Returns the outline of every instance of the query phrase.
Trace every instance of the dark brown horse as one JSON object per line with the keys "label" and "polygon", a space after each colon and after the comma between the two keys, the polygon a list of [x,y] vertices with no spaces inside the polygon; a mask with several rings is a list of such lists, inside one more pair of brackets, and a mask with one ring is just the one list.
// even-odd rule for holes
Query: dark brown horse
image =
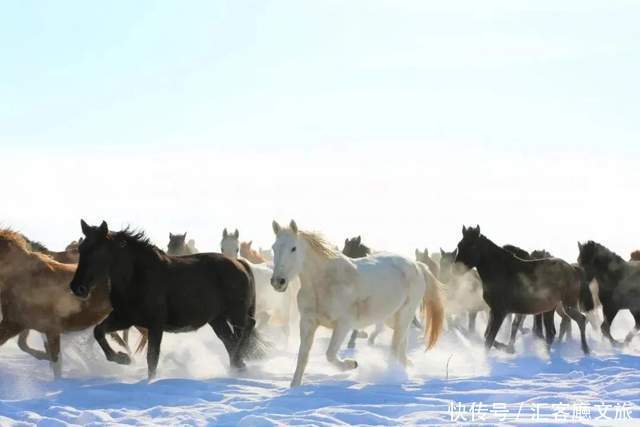
{"label": "dark brown horse", "polygon": [[485,335],[485,347],[488,351],[494,344],[496,335],[507,313],[526,314],[544,313],[543,318],[547,331],[552,332],[547,335],[547,344],[551,345],[555,336],[555,327],[553,323],[554,310],[561,303],[565,311],[580,327],[582,349],[585,354],[589,352],[585,332],[586,317],[577,309],[581,293],[581,280],[575,269],[565,261],[555,258],[531,260],[523,260],[497,245],[481,234],[479,226],[474,228],[463,227],[462,232],[463,237],[459,243],[456,261],[462,263],[468,268],[477,268],[483,282],[483,297],[490,308],[490,319]]}
{"label": "dark brown horse", "polygon": [[75,274],[69,285],[74,294],[80,298],[86,298],[94,287],[110,283],[109,291],[113,310],[106,319],[94,328],[94,335],[108,360],[121,364],[130,364],[130,359],[127,354],[114,351],[105,339],[105,333],[126,329],[132,326],[145,327],[148,331],[147,361],[149,379],[155,378],[163,332],[182,332],[193,331],[208,323],[221,340],[227,349],[232,367],[244,368],[244,357],[260,343],[255,334],[255,283],[250,267],[246,262],[231,259],[221,254],[206,253],[184,256],[170,256],[151,244],[143,233],[134,233],[128,230],[110,232],[105,221],[99,227],[92,227],[81,221],[82,232],[86,236],[80,247],[80,260]]}

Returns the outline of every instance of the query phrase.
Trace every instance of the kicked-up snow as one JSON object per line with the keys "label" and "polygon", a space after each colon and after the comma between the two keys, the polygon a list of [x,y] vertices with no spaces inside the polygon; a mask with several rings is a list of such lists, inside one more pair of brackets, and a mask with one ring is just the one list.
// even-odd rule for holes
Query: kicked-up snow
{"label": "kicked-up snow", "polygon": [[[359,367],[354,371],[340,372],[326,361],[324,355],[328,342],[328,331],[319,330],[302,387],[288,388],[295,365],[298,341],[292,337],[288,345],[271,336],[274,346],[270,358],[250,363],[245,373],[229,372],[227,356],[222,345],[208,328],[189,334],[165,335],[159,367],[159,379],[147,385],[145,356],[137,355],[131,367],[108,363],[89,332],[65,336],[63,340],[63,380],[53,382],[48,364],[34,359],[18,350],[14,339],[0,348],[0,426],[40,425],[44,426],[89,425],[207,425],[225,426],[328,425],[430,425],[459,423],[476,424],[553,424],[638,425],[640,421],[640,337],[624,348],[614,348],[590,328],[588,332],[592,355],[582,356],[575,326],[573,340],[555,344],[549,355],[544,345],[529,334],[519,337],[514,355],[493,351],[487,357],[480,336],[484,321],[479,321],[477,336],[466,338],[457,331],[446,331],[434,350],[425,353],[417,330],[413,330],[410,357],[414,365],[405,370],[388,362],[387,356],[390,332],[383,333],[373,347],[361,338],[355,350],[343,350],[340,354],[358,359]],[[621,312],[614,325],[614,336],[623,338],[634,323],[628,312]],[[42,346],[38,334],[32,333],[30,343]],[[499,337],[504,341],[509,328],[503,328]],[[134,344],[138,336],[132,332]]]}

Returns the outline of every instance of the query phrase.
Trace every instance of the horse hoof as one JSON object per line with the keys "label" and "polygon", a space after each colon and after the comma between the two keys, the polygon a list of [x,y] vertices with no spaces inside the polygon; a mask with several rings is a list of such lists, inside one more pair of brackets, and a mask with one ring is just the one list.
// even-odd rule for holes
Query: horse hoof
{"label": "horse hoof", "polygon": [[513,345],[508,345],[505,349],[505,351],[509,354],[513,354],[515,353],[515,349]]}
{"label": "horse hoof", "polygon": [[349,369],[356,369],[358,366],[358,364],[356,360],[348,359],[349,360],[345,360],[345,362],[348,370]]}
{"label": "horse hoof", "polygon": [[131,364],[131,359],[129,355],[125,353],[121,352],[117,352],[112,358],[111,361],[115,362],[115,363],[123,365],[127,365]]}

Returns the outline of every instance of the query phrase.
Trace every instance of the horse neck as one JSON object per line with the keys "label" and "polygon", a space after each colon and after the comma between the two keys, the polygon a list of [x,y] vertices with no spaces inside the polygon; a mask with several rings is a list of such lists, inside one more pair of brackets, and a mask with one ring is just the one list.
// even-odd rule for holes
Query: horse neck
{"label": "horse neck", "polygon": [[330,263],[335,260],[326,257],[323,255],[316,252],[306,241],[302,240],[305,251],[305,257],[303,263],[302,269],[299,275],[301,283],[301,286],[321,286],[324,281],[316,279],[323,277],[325,271]]}
{"label": "horse neck", "polygon": [[482,250],[476,268],[482,279],[486,280],[491,277],[497,272],[495,266],[498,265],[500,270],[504,271],[505,266],[508,266],[514,262],[515,256],[506,250],[500,247],[485,237],[482,241]]}
{"label": "horse neck", "polygon": [[611,281],[611,280],[616,281],[620,279],[629,264],[616,254],[613,252],[605,248],[605,256],[601,256],[605,261],[606,266],[600,268],[596,268],[596,279],[605,283]]}
{"label": "horse neck", "polygon": [[136,244],[131,244],[129,251],[129,255],[132,259],[130,261],[132,265],[130,277],[122,277],[124,267],[113,262],[110,268],[109,274],[111,285],[111,290],[118,293],[127,292],[135,287],[129,286],[135,271],[142,269],[148,271],[155,268],[160,269],[166,265],[166,260],[167,256],[163,254],[159,254],[154,248],[149,247],[133,246]]}

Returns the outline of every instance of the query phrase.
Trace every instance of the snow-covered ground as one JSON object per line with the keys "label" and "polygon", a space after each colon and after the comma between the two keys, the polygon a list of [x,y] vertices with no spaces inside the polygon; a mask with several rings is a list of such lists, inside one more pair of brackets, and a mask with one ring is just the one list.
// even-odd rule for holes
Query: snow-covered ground
{"label": "snow-covered ground", "polygon": [[[515,356],[493,351],[487,358],[478,338],[470,341],[455,332],[447,332],[434,350],[425,353],[414,330],[411,355],[413,366],[406,371],[388,364],[386,356],[390,332],[381,335],[376,346],[368,346],[365,340],[359,340],[357,350],[342,353],[356,358],[361,366],[352,372],[339,372],[324,359],[328,338],[327,330],[318,334],[303,386],[295,389],[288,387],[294,367],[297,344],[293,338],[287,346],[275,339],[273,355],[266,360],[251,363],[249,369],[240,375],[229,372],[227,358],[222,346],[207,327],[193,334],[165,335],[159,369],[160,378],[151,384],[145,383],[146,364],[143,356],[137,356],[133,365],[127,367],[108,363],[89,333],[64,337],[64,379],[53,383],[48,365],[23,354],[12,340],[0,349],[0,425],[42,425],[47,426],[121,424],[169,425],[230,425],[253,426],[288,425],[428,425],[458,422],[498,424],[549,423],[638,425],[640,421],[640,337],[625,349],[614,349],[590,329],[589,341],[593,351],[590,357],[582,357],[574,326],[574,339],[567,343],[555,344],[550,356],[543,345],[528,334],[519,340]],[[614,335],[622,339],[633,323],[630,314],[622,311],[614,324]],[[41,345],[40,338],[32,332],[31,344]]]}

